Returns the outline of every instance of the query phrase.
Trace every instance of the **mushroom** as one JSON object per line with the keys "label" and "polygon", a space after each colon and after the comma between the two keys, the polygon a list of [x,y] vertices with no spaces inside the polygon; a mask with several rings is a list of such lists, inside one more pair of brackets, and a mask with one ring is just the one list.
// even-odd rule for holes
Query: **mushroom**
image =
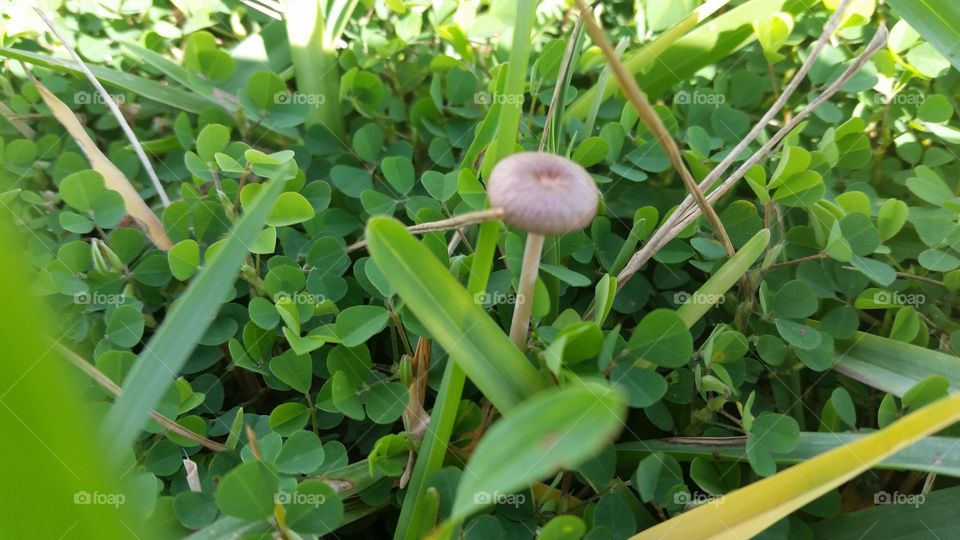
{"label": "mushroom", "polygon": [[596,183],[585,169],[571,160],[544,152],[521,152],[505,158],[496,164],[488,180],[487,192],[491,206],[502,210],[503,222],[527,232],[520,278],[510,332],[512,342],[522,349],[526,343],[534,290],[545,236],[563,234],[584,229],[596,215],[599,199]]}

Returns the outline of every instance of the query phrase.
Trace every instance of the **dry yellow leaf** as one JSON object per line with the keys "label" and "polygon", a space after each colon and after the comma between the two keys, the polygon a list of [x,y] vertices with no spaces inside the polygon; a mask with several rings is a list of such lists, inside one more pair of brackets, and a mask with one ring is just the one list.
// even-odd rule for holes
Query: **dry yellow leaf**
{"label": "dry yellow leaf", "polygon": [[92,168],[103,176],[107,188],[118,192],[124,201],[126,212],[144,227],[149,237],[157,247],[166,250],[172,249],[172,244],[161,222],[125,176],[101,151],[92,139],[88,136],[76,115],[58,98],[38,81],[33,82],[55,117],[71,135],[84,152]]}

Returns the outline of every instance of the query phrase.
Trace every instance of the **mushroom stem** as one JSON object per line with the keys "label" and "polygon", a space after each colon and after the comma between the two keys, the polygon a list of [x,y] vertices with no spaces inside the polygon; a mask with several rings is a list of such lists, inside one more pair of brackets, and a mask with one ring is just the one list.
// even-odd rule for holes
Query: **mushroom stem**
{"label": "mushroom stem", "polygon": [[535,288],[544,241],[544,235],[531,232],[527,236],[515,305],[510,330],[510,339],[519,349],[523,350],[526,344]]}

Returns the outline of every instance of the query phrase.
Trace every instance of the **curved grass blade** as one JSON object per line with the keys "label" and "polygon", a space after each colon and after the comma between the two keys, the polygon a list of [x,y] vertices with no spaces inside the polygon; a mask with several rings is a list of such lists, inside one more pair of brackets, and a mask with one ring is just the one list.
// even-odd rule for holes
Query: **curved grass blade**
{"label": "curved grass blade", "polygon": [[158,403],[202,337],[232,287],[250,245],[262,229],[268,213],[281,192],[295,164],[289,160],[264,187],[255,201],[230,232],[217,255],[201,272],[168,312],[163,322],[138,357],[136,362],[124,381],[122,393],[107,415],[103,433],[110,443],[111,457],[119,455],[132,444],[149,418],[149,413]]}
{"label": "curved grass blade", "polygon": [[[89,65],[91,71],[102,83],[129,91],[162,104],[168,105],[192,113],[199,113],[205,108],[209,106],[209,102],[201,97],[177,88],[148,79],[127,73],[95,65]],[[30,51],[4,47],[0,47],[0,56],[22,61],[57,71],[83,76],[82,70],[72,61]]]}
{"label": "curved grass blade", "polygon": [[511,342],[503,331],[480,307],[473,298],[453,277],[431,252],[412,236],[400,222],[389,218],[372,218],[367,226],[368,251],[380,268],[390,269],[385,276],[397,293],[432,335],[488,399],[502,412],[509,410],[543,387],[543,381],[537,371]]}
{"label": "curved grass blade", "polygon": [[[724,461],[746,461],[746,437],[709,437],[689,438],[675,437],[673,438],[630,442],[617,445],[618,466],[627,469],[634,467],[644,457],[655,452],[666,453],[681,461],[691,460],[696,457],[714,457]],[[960,446],[957,439],[949,437],[928,437],[890,456],[877,463],[874,468],[879,469],[919,471],[960,477]],[[860,440],[867,435],[855,433],[835,433],[801,432],[796,446],[791,452],[773,456],[777,463],[786,464],[799,463],[845,444]]]}
{"label": "curved grass blade", "polygon": [[631,537],[638,540],[666,537],[714,539],[740,539],[754,536],[801,507],[910,445],[953,424],[960,419],[960,395],[954,395],[940,400],[904,417],[887,427],[848,444],[834,449],[729,494],[715,504],[703,505]]}
{"label": "curved grass blade", "polygon": [[124,42],[120,44],[138,58],[155,68],[173,81],[189,89],[209,102],[207,106],[212,105],[223,108],[232,114],[236,113],[242,109],[243,113],[251,122],[276,133],[295,140],[300,140],[300,135],[297,130],[284,126],[279,126],[269,115],[265,116],[259,111],[241,107],[239,100],[236,96],[218,86],[191,73],[183,67],[155,52],[135,44]]}

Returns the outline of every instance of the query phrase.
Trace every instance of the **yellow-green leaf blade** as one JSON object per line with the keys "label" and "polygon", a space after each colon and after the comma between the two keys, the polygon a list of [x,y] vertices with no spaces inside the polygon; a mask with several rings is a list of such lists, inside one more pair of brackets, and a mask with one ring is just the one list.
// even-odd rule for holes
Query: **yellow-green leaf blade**
{"label": "yellow-green leaf blade", "polygon": [[729,494],[713,504],[703,505],[634,536],[633,540],[660,538],[664,537],[714,539],[739,539],[752,537],[809,502],[858,475],[880,461],[915,442],[948,426],[960,419],[960,395],[955,395],[936,402],[905,417],[885,428],[857,441],[832,450]]}

